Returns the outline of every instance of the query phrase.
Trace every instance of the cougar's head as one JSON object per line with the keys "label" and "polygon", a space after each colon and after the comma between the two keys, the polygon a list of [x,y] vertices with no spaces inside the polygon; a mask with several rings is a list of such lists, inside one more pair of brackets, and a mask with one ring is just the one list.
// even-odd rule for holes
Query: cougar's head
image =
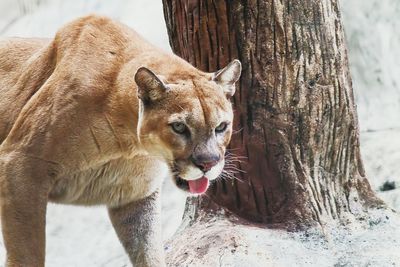
{"label": "cougar's head", "polygon": [[138,86],[138,97],[140,98],[139,111],[138,134],[140,141],[149,153],[162,158],[170,165],[175,183],[180,189],[195,194],[202,194],[207,190],[210,181],[216,179],[221,173],[224,167],[224,158],[226,147],[231,139],[233,115],[232,107],[229,99],[235,92],[235,83],[239,79],[241,71],[241,65],[238,60],[234,60],[223,69],[215,73],[204,73],[197,70],[191,75],[181,75],[184,77],[165,78],[154,73],[150,69],[142,67],[136,72],[135,79]]}

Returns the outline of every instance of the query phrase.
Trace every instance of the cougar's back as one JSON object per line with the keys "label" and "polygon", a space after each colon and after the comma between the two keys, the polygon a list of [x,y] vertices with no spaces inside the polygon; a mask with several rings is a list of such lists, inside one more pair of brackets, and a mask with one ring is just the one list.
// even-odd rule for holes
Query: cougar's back
{"label": "cougar's back", "polygon": [[7,136],[19,114],[22,109],[29,100],[37,91],[51,74],[54,69],[54,62],[50,40],[42,39],[9,38],[0,40],[0,145]]}

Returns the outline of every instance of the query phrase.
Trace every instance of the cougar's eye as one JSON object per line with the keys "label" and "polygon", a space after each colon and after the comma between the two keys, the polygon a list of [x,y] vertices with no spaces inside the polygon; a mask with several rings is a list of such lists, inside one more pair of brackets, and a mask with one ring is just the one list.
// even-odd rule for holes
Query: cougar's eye
{"label": "cougar's eye", "polygon": [[179,134],[185,134],[183,133],[187,132],[187,127],[184,123],[178,122],[173,122],[173,123],[169,125],[172,127],[173,131]]}
{"label": "cougar's eye", "polygon": [[228,125],[226,122],[224,122],[220,123],[215,129],[216,134],[217,133],[221,133],[225,131]]}

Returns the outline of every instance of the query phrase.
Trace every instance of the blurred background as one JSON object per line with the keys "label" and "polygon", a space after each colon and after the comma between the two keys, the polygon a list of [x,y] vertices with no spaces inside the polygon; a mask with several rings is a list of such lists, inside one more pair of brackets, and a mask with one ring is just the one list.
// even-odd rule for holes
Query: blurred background
{"label": "blurred background", "polygon": [[[347,39],[351,71],[358,112],[361,138],[361,149],[367,174],[372,187],[377,191],[379,196],[395,209],[400,210],[400,171],[397,167],[400,160],[400,15],[400,1],[396,0],[346,0],[341,2],[343,22]],[[89,0],[70,1],[60,0],[0,0],[0,38],[13,36],[24,37],[52,37],[60,26],[74,18],[92,13],[107,15],[132,27],[153,43],[166,50],[170,50],[163,13],[161,0],[115,0],[111,1]],[[49,204],[47,219],[47,266],[131,266],[112,228],[105,207],[86,208]],[[179,225],[186,197],[174,188],[170,180],[165,183],[163,198],[163,219],[164,239],[169,238]],[[5,257],[4,245],[0,239],[0,265]]]}

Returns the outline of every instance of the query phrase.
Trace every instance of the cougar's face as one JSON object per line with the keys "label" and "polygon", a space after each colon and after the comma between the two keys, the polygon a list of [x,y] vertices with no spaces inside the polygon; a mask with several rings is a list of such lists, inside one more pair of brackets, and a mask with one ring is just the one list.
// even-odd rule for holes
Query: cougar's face
{"label": "cougar's face", "polygon": [[[206,192],[211,181],[217,178],[221,173],[224,167],[224,155],[232,133],[233,112],[229,97],[233,94],[234,84],[238,77],[235,77],[234,82],[227,88],[219,84],[215,75],[207,75],[195,79],[183,80],[173,84],[164,83],[160,80],[164,89],[158,97],[153,94],[153,100],[147,99],[138,92],[142,100],[138,130],[140,141],[151,154],[161,157],[169,163],[173,176],[174,181],[178,188],[193,194],[201,194]],[[234,70],[240,72],[240,63],[236,62],[234,67],[239,68]]]}

